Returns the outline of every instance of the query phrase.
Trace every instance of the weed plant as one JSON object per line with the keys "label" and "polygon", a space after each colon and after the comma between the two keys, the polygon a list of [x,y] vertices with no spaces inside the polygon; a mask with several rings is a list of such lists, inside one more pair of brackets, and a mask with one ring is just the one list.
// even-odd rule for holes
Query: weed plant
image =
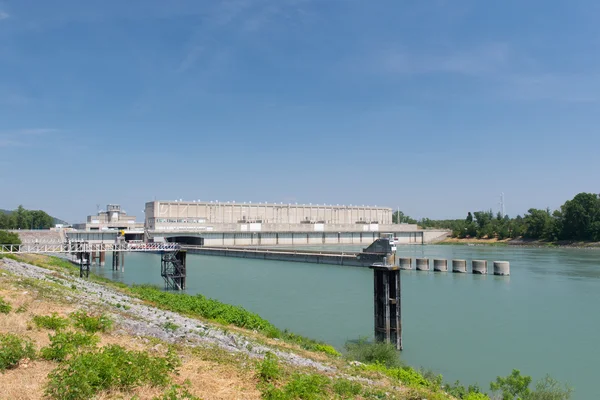
{"label": "weed plant", "polygon": [[13,334],[7,333],[5,334],[0,334],[0,372],[16,367],[21,360],[26,358],[35,359],[35,350],[33,344],[29,339],[25,339]]}
{"label": "weed plant", "polygon": [[7,314],[12,310],[12,306],[1,297],[0,298],[0,313]]}
{"label": "weed plant", "polygon": [[74,323],[74,326],[80,328],[89,333],[103,332],[107,332],[111,330],[113,325],[113,321],[110,317],[103,313],[98,315],[89,314],[85,311],[81,310],[70,314],[70,316]]}
{"label": "weed plant", "polygon": [[40,328],[50,329],[57,331],[61,330],[69,326],[69,320],[66,318],[60,317],[56,312],[49,316],[39,316],[37,315],[33,317],[33,321],[36,326]]}
{"label": "weed plant", "polygon": [[171,352],[165,357],[154,357],[145,352],[128,351],[118,345],[109,345],[98,351],[81,353],[68,360],[50,373],[46,391],[48,397],[59,400],[81,400],[93,398],[99,391],[111,389],[124,390],[129,390],[137,386],[147,384],[153,386],[167,386],[171,381],[170,375],[179,365],[179,359]]}
{"label": "weed plant", "polygon": [[54,335],[49,335],[50,343],[47,347],[42,348],[40,352],[41,357],[47,360],[62,361],[66,359],[69,355],[73,355],[81,351],[88,350],[98,344],[99,338],[93,334],[76,332],[59,332]]}

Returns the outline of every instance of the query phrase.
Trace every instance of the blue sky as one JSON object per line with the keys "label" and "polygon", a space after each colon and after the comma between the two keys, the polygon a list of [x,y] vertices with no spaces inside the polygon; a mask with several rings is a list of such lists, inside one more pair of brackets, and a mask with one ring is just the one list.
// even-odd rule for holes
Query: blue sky
{"label": "blue sky", "polygon": [[513,216],[532,207],[557,207],[580,191],[598,192],[600,99],[600,1],[517,1],[487,2],[472,0],[366,1],[350,0],[80,1],[0,0],[0,208],[40,208],[75,223],[96,210],[96,204],[119,203],[131,214],[141,216],[144,202],[155,199],[170,199],[372,205],[398,207],[414,217],[461,218],[470,210],[497,209],[501,191],[505,193],[506,212]]}

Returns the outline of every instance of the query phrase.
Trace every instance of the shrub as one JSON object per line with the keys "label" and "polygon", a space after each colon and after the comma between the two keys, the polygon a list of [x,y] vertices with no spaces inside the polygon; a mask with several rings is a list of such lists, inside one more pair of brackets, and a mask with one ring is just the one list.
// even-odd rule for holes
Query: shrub
{"label": "shrub", "polygon": [[103,313],[99,315],[95,315],[89,314],[82,310],[70,314],[75,326],[84,330],[90,333],[103,332],[107,332],[112,328],[113,322],[111,318]]}
{"label": "shrub", "polygon": [[281,375],[281,371],[278,364],[278,360],[277,356],[270,352],[266,353],[264,358],[259,364],[259,376],[262,381],[267,382],[275,380]]}
{"label": "shrub", "polygon": [[401,365],[398,352],[393,344],[390,343],[378,342],[373,343],[369,342],[364,338],[360,338],[357,342],[347,342],[345,346],[347,353],[347,358],[369,364],[377,363],[389,367],[396,367]]}
{"label": "shrub", "polygon": [[12,306],[1,297],[0,298],[0,313],[7,314],[12,310]]}
{"label": "shrub", "polygon": [[54,330],[60,330],[67,327],[69,324],[69,319],[61,317],[55,312],[50,316],[34,316],[33,319],[34,324],[39,327]]}
{"label": "shrub", "polygon": [[333,387],[334,392],[338,395],[344,398],[353,398],[361,393],[362,389],[361,385],[359,383],[350,381],[346,379],[339,379],[334,382]]}
{"label": "shrub", "polygon": [[27,339],[23,339],[16,335],[8,333],[6,334],[0,334],[0,372],[17,366],[20,360],[27,358],[35,358],[35,350],[32,342]]}
{"label": "shrub", "polygon": [[532,381],[531,376],[522,376],[519,370],[514,369],[511,374],[505,377],[497,377],[495,382],[490,383],[490,389],[495,392],[500,392],[502,400],[509,400],[517,399],[528,400],[569,400],[573,391],[568,385],[561,386],[559,382],[547,375],[546,377],[536,383],[535,390],[532,391],[529,387]]}
{"label": "shrub", "polygon": [[41,357],[48,360],[62,361],[66,359],[68,355],[72,355],[77,353],[81,350],[84,350],[94,346],[99,342],[99,338],[92,334],[76,332],[60,332],[54,335],[49,335],[50,345],[41,349]]}
{"label": "shrub", "polygon": [[128,351],[118,345],[109,345],[98,351],[78,354],[51,372],[48,376],[49,380],[45,394],[54,399],[71,400],[89,399],[101,390],[114,389],[128,390],[136,386],[147,384],[154,386],[166,386],[170,381],[169,372],[173,372],[179,364],[179,360],[174,354],[170,353],[165,357],[154,357],[144,352]]}

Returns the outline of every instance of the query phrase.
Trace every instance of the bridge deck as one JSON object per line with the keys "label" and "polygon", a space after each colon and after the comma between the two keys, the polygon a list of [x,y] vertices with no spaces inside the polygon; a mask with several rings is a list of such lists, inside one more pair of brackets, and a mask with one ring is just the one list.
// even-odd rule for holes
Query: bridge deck
{"label": "bridge deck", "polygon": [[69,253],[109,252],[172,252],[180,250],[180,245],[176,243],[101,243],[75,242],[65,242],[63,243],[30,243],[18,245],[4,245],[0,244],[0,254],[46,254]]}

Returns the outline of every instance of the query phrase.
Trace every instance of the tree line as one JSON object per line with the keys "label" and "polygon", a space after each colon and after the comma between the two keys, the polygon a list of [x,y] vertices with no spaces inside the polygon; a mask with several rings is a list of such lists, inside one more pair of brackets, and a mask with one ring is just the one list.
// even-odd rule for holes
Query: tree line
{"label": "tree line", "polygon": [[600,241],[600,195],[591,193],[579,193],[572,199],[567,201],[557,210],[531,208],[524,216],[517,215],[516,217],[503,216],[499,213],[495,214],[490,210],[484,211],[469,212],[465,219],[433,220],[426,218],[417,221],[399,212],[394,213],[394,222],[416,223],[423,228],[435,228],[448,229],[452,231],[452,236],[458,238],[496,238],[501,239],[521,237],[549,241],[557,241],[561,240],[570,241],[574,240],[583,241]]}
{"label": "tree line", "polygon": [[54,218],[49,215],[45,212],[40,210],[27,210],[20,205],[17,209],[9,213],[0,211],[0,229],[49,229],[55,225]]}

